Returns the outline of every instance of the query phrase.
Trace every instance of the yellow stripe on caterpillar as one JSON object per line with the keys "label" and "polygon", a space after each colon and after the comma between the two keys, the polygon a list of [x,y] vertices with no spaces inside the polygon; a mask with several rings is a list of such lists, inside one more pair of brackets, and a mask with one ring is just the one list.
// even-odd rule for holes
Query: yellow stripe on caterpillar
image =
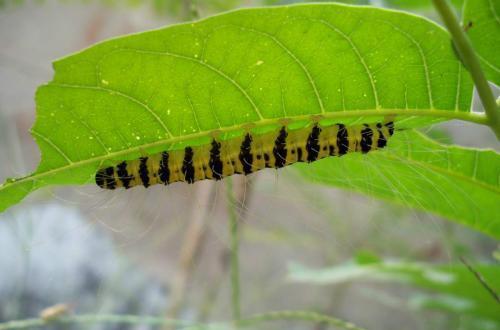
{"label": "yellow stripe on caterpillar", "polygon": [[368,124],[349,126],[338,124],[326,127],[322,127],[317,124],[307,128],[288,131],[285,125],[278,131],[260,135],[254,135],[247,133],[241,138],[236,138],[225,141],[219,141],[214,138],[209,145],[193,147],[187,147],[183,150],[167,151],[158,154],[129,161],[124,161],[113,167],[102,168],[97,173],[95,179],[98,186],[105,189],[115,189],[120,187],[129,188],[139,185],[146,187],[157,183],[168,184],[180,181],[191,183],[201,180],[210,179],[218,180],[234,174],[250,174],[264,168],[280,168],[298,162],[310,162],[330,156],[341,156],[350,152],[360,152],[365,153],[385,147],[388,139],[394,133],[394,123],[391,121],[386,123]]}

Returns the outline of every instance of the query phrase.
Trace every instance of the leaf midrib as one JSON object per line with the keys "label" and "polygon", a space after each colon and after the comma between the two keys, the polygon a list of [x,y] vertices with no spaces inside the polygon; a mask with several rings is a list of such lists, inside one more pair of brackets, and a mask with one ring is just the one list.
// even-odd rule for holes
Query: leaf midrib
{"label": "leaf midrib", "polygon": [[445,110],[427,109],[381,109],[377,110],[353,110],[320,114],[310,114],[304,115],[265,119],[256,122],[230,126],[222,128],[159,140],[154,142],[114,152],[111,152],[104,155],[70,163],[66,165],[18,179],[12,182],[8,182],[0,186],[0,191],[13,186],[26,182],[32,181],[47,176],[94,163],[101,162],[109,160],[122,158],[129,154],[140,152],[145,149],[162,146],[166,146],[177,142],[206,137],[216,134],[225,133],[252,128],[276,125],[284,125],[294,121],[306,121],[317,122],[324,119],[328,119],[360,117],[403,116],[425,116],[439,118],[456,119],[474,122],[480,124],[485,124],[487,120],[486,116],[467,112],[462,112]]}

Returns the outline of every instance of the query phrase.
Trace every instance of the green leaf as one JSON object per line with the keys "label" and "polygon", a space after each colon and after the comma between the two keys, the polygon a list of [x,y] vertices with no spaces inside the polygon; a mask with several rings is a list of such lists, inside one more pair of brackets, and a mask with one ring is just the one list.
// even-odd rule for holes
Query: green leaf
{"label": "green leaf", "polygon": [[[349,262],[338,266],[320,269],[310,269],[298,264],[290,264],[288,279],[292,281],[320,285],[326,285],[339,284],[350,281],[372,280],[390,282],[398,282],[424,290],[418,295],[410,295],[407,300],[407,308],[430,309],[445,311],[462,317],[467,316],[474,319],[475,324],[481,323],[490,325],[490,329],[500,329],[500,322],[498,318],[498,305],[496,301],[471,272],[464,265],[438,265],[393,261],[387,261],[379,263],[359,264]],[[474,270],[478,272],[495,291],[500,291],[500,266],[493,264],[474,265]]]}
{"label": "green leaf", "polygon": [[388,149],[366,155],[358,154],[350,154],[342,158],[327,158],[309,165],[297,164],[301,174],[315,182],[345,188],[392,201],[401,204],[434,213],[446,217],[495,237],[500,238],[500,165],[500,154],[492,150],[477,150],[463,147],[442,145],[431,140],[420,133],[412,131],[396,132],[391,140]]}
{"label": "green leaf", "polygon": [[293,6],[239,10],[190,24],[183,24],[106,41],[54,63],[55,75],[53,81],[38,89],[36,98],[37,116],[32,132],[42,152],[41,162],[35,173],[0,186],[0,211],[19,201],[30,192],[46,185],[93,183],[94,174],[99,167],[163,150],[208,143],[215,129],[222,133],[221,138],[226,139],[239,135],[252,123],[256,134],[279,127],[283,118],[288,118],[292,129],[309,125],[318,114],[323,117],[322,124],[341,121],[345,123],[377,122],[389,115],[396,115],[396,128],[408,128],[425,125],[441,120],[455,118],[485,123],[484,116],[470,113],[472,82],[467,72],[456,58],[449,36],[442,28],[423,18],[395,11],[335,4],[313,4]]}
{"label": "green leaf", "polygon": [[498,85],[500,85],[500,53],[498,49],[500,44],[500,2],[493,0],[466,0],[465,3],[463,17],[463,24],[467,30],[467,34],[470,39],[475,50],[481,62],[481,65],[488,79]]}
{"label": "green leaf", "polygon": [[499,245],[495,251],[494,250],[492,254],[493,258],[497,261],[500,261],[500,247]]}
{"label": "green leaf", "polygon": [[336,1],[328,0],[263,0],[262,3],[267,6],[285,5],[289,5],[299,3],[308,3],[315,2],[313,3],[326,2],[331,2],[347,4],[356,5],[368,5],[370,4],[370,0],[334,0]]}
{"label": "green leaf", "polygon": [[[337,0],[333,1],[329,0],[264,0],[264,5],[283,5],[303,2],[333,2],[356,5],[371,5],[375,6],[401,9],[414,10],[418,10],[432,8],[432,0],[386,0],[382,1],[358,0]],[[461,8],[463,4],[464,0],[451,0],[451,3],[457,8]]]}

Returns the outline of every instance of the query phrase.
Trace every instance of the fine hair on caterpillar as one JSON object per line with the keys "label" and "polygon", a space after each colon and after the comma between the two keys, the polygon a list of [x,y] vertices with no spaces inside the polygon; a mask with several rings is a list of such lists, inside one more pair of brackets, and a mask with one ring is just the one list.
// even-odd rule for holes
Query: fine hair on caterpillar
{"label": "fine hair on caterpillar", "polygon": [[340,156],[352,152],[368,153],[385,147],[388,139],[394,132],[394,121],[388,121],[384,123],[353,125],[349,126],[339,124],[323,127],[316,123],[310,127],[294,130],[288,130],[286,126],[282,126],[278,131],[259,135],[255,135],[248,132],[239,137],[224,141],[220,141],[214,138],[209,145],[195,146],[188,146],[181,150],[166,151],[153,155],[129,161],[124,161],[115,166],[99,169],[95,177],[96,184],[103,189],[129,188],[140,185],[147,187],[154,184],[168,184],[180,181],[190,183],[201,180],[208,179],[220,180],[225,177],[235,174],[243,174],[247,175],[265,168],[280,168],[298,162],[311,162],[330,156]]}

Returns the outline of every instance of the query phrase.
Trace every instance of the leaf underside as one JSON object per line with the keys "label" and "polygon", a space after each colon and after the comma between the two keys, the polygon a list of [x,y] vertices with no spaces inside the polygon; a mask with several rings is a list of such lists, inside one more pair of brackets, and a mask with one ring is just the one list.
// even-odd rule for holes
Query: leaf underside
{"label": "leaf underside", "polygon": [[150,153],[181,148],[187,144],[197,145],[209,142],[216,130],[222,140],[241,134],[252,124],[252,131],[257,134],[281,126],[283,117],[289,119],[291,129],[311,124],[313,116],[322,115],[321,124],[340,122],[344,124],[382,121],[387,115],[395,115],[396,128],[412,128],[451,118],[466,119],[473,116],[470,112],[472,84],[468,73],[457,59],[447,32],[428,20],[404,13],[368,7],[359,7],[334,4],[303,5],[239,10],[193,23],[183,24],[106,41],[54,63],[55,75],[51,82],[39,88],[36,95],[37,117],[32,133],[41,150],[42,158],[38,169],[29,176],[9,181],[0,187],[0,212],[19,201],[30,192],[46,185],[91,183],[97,168]]}
{"label": "leaf underside", "polygon": [[297,165],[301,174],[315,182],[353,190],[408,206],[427,211],[452,219],[496,238],[500,237],[500,154],[492,150],[478,150],[454,146],[445,146],[431,140],[420,133],[409,131],[405,132],[397,132],[389,142],[389,147],[385,150],[364,155],[354,154],[344,159],[328,158],[307,166]]}

